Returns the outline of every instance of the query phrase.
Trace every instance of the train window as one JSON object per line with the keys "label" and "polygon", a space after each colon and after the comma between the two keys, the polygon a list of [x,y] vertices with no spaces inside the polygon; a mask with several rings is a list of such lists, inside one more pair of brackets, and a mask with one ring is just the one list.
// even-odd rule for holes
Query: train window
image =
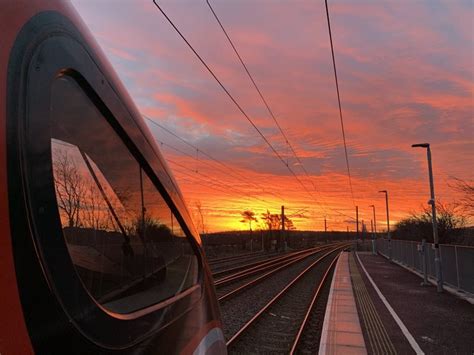
{"label": "train window", "polygon": [[189,241],[166,202],[148,176],[109,123],[73,79],[64,76],[55,79],[52,89],[51,104],[51,145],[53,172],[58,210],[64,238],[75,269],[88,293],[105,309],[115,313],[128,314],[155,304],[181,293],[196,283],[198,276],[198,265],[196,256]]}

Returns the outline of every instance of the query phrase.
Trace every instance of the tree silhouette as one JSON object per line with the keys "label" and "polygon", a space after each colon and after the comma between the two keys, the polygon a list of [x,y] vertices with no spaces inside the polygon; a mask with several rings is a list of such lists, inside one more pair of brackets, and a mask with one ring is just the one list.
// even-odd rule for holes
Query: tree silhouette
{"label": "tree silhouette", "polygon": [[[421,240],[423,238],[427,239],[429,242],[433,242],[432,221],[431,208],[424,207],[421,213],[413,213],[410,217],[400,220],[396,225],[393,234],[394,238],[401,239]],[[438,201],[436,202],[437,214],[437,224],[440,243],[449,243],[451,240],[451,236],[455,229],[464,227],[466,220],[463,216],[457,213],[457,207],[451,205],[447,205]]]}
{"label": "tree silhouette", "polygon": [[462,208],[464,213],[471,217],[474,217],[474,181],[467,181],[457,178],[453,178],[454,182],[449,185],[452,189],[463,194],[463,196],[459,202]]}
{"label": "tree silhouette", "polygon": [[85,193],[83,201],[80,208],[81,210],[81,222],[83,226],[91,228],[97,230],[110,230],[113,225],[112,217],[103,198],[101,197],[96,185],[90,182],[85,185]]}
{"label": "tree silhouette", "polygon": [[194,215],[197,225],[198,231],[199,231],[203,234],[205,234],[207,230],[207,226],[205,222],[204,214],[201,202],[202,201],[198,200],[195,203],[196,211]]}
{"label": "tree silhouette", "polygon": [[293,221],[289,218],[286,216],[284,217],[285,229],[289,231],[291,230],[295,230],[297,228],[294,225]]}
{"label": "tree silhouette", "polygon": [[279,214],[271,214],[267,209],[267,212],[261,214],[261,218],[264,222],[268,230],[276,230],[280,229],[280,227],[281,219]]}
{"label": "tree silhouette", "polygon": [[246,210],[242,212],[241,213],[243,219],[239,222],[244,223],[249,223],[249,230],[252,231],[252,221],[257,221],[257,219],[255,216],[255,212],[254,212],[250,210]]}
{"label": "tree silhouette", "polygon": [[80,211],[86,189],[84,180],[75,165],[74,162],[67,153],[56,149],[53,153],[53,170],[56,193],[59,209],[67,218],[68,227],[76,227],[80,226]]}

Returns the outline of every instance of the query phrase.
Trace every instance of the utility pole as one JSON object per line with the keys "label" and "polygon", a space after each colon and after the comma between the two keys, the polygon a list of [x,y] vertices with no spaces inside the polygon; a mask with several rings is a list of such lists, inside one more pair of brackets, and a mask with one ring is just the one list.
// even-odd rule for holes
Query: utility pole
{"label": "utility pole", "polygon": [[375,255],[376,255],[375,243],[376,243],[375,239],[374,226],[373,220],[371,218],[371,225],[372,241],[371,240],[372,248],[372,254]]}
{"label": "utility pole", "polygon": [[386,190],[382,190],[378,192],[380,193],[384,193],[385,195],[386,205],[386,209],[387,227],[388,247],[389,260],[392,260],[392,254],[391,241],[390,228],[389,215],[388,196],[388,191]]}
{"label": "utility pole", "polygon": [[442,268],[441,263],[438,232],[436,212],[436,208],[433,177],[432,166],[431,152],[429,143],[423,143],[421,144],[413,144],[412,147],[421,147],[427,149],[427,156],[429,176],[430,190],[430,199],[427,203],[431,205],[432,211],[432,222],[433,236],[435,252],[435,267],[437,282],[437,291],[442,293],[443,289]]}
{"label": "utility pole", "polygon": [[326,216],[324,219],[324,229],[326,233],[327,231],[327,225]]}
{"label": "utility pole", "polygon": [[284,246],[283,245],[285,252],[287,248],[287,243],[285,235],[285,216],[284,205],[282,205],[281,208],[281,227],[282,235]]}
{"label": "utility pole", "polygon": [[375,205],[371,205],[368,207],[372,207],[373,209],[373,216],[374,230],[374,234],[375,232],[374,236],[376,236],[377,232],[376,216],[375,213]]}
{"label": "utility pole", "polygon": [[358,206],[354,206],[356,207],[356,239],[359,239],[359,221]]}

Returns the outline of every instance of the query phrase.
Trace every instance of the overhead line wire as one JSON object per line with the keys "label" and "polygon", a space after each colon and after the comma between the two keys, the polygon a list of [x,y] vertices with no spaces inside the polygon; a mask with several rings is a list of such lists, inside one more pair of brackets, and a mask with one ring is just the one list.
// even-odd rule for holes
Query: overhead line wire
{"label": "overhead line wire", "polygon": [[[276,150],[273,146],[248,115],[228,90],[223,84],[212,70],[194,48],[169,17],[166,13],[155,0],[153,2],[157,8],[162,14],[182,39],[186,43],[188,47],[195,55],[202,64],[207,70],[238,109],[259,134],[265,142],[271,149],[276,156],[287,168],[290,172],[303,188],[306,192],[316,200],[312,194],[301,181],[295,173]],[[354,218],[344,214],[337,211],[335,212],[345,216],[354,219]]]}
{"label": "overhead line wire", "polygon": [[[167,143],[157,140],[157,142],[161,144],[161,145],[169,148],[192,159],[196,159],[196,157],[183,151],[182,150],[171,145]],[[199,160],[199,162],[205,164],[210,167],[214,169],[216,169],[217,168],[206,160]],[[219,168],[218,170],[223,173],[227,174],[229,172],[224,171]],[[240,182],[245,184],[249,184],[249,183],[245,181],[239,180]],[[262,189],[262,192],[267,192]],[[198,169],[196,169],[196,172],[198,172]]]}
{"label": "overhead line wire", "polygon": [[245,111],[220,80],[212,70],[197,52],[194,48],[173,22],[164,11],[157,3],[156,0],[153,0],[153,2],[158,9],[163,15],[174,29],[179,35],[211,75],[235,105],[242,114],[258,133],[265,142],[271,149],[276,157],[281,161],[309,195],[313,195],[311,193],[301,181],[296,174],[291,168],[288,163],[284,160],[275,148],[269,141],[266,137],[255,124]]}
{"label": "overhead line wire", "polygon": [[[259,201],[270,204],[270,202],[260,198],[246,194],[236,188],[222,182],[218,181],[213,183],[212,181],[203,180],[211,184],[219,186],[221,188],[223,188],[218,185],[224,185],[224,187],[229,188],[234,190],[240,194],[249,197],[243,197],[248,199],[252,198]],[[171,159],[167,159],[167,161],[189,171],[215,181],[216,179],[211,177],[208,175],[198,171],[192,169],[186,166]],[[334,209],[328,208],[337,214],[344,217],[350,218],[354,220],[356,219],[351,216]],[[227,191],[217,190],[223,192],[228,193]],[[193,176],[187,173],[186,176]],[[184,173],[185,172],[179,172]],[[187,155],[190,156],[192,155]]]}
{"label": "overhead line wire", "polygon": [[[230,174],[231,171],[234,175],[234,178],[238,180],[246,180],[245,183],[252,185],[257,188],[262,190],[262,192],[269,194],[284,201],[284,199],[282,196],[274,193],[275,192],[268,191],[263,187],[252,181],[232,167],[225,163],[219,160],[200,148],[194,145],[178,135],[169,129],[146,116],[144,114],[143,117],[151,123],[155,125],[179,140],[185,144],[190,147],[217,164],[218,164],[226,169],[225,173]],[[190,154],[183,154],[190,156]]]}
{"label": "overhead line wire", "polygon": [[[216,184],[211,181],[206,180],[202,180],[204,181],[204,185],[206,185],[211,188],[215,190],[228,195],[232,197],[234,197],[236,196],[230,193],[222,187]],[[193,172],[194,174],[191,174],[184,171],[176,170],[179,174],[182,174],[189,177],[194,179],[199,178],[194,175],[196,172]],[[243,197],[249,199],[247,198],[249,197],[245,196]],[[190,181],[193,183],[196,181]]]}
{"label": "overhead line wire", "polygon": [[[215,180],[215,179],[211,177],[206,174],[201,173],[183,165],[173,160],[167,159],[169,162],[194,173],[197,173],[201,175],[210,179]],[[190,154],[186,153],[179,149],[169,144],[163,142],[157,139],[157,142],[174,150],[182,154],[191,158],[196,159]],[[337,210],[330,208],[329,209],[344,217],[354,218]],[[178,136],[173,133],[174,134],[173,135],[194,148],[194,146]],[[262,202],[269,203],[271,202],[255,197],[253,198]],[[221,182],[218,182],[222,185],[226,185],[225,187],[236,189],[236,188]],[[223,191],[219,189],[218,191],[228,193],[227,191]],[[209,182],[213,185],[217,185],[215,183]],[[242,194],[241,190],[236,192]],[[193,176],[190,174],[186,174],[188,176]],[[179,173],[185,174],[184,171]],[[206,161],[200,161],[204,163]],[[169,133],[172,133],[170,130]],[[146,116],[143,117],[147,118]]]}
{"label": "overhead line wire", "polygon": [[[225,183],[221,182],[222,181],[218,181],[214,183],[225,187],[226,188],[231,189],[240,194],[243,196],[248,196],[256,200],[258,200],[265,203],[270,204],[270,202],[265,200],[258,197],[252,196],[247,193],[247,195],[245,192],[241,191],[237,188]],[[210,180],[216,181],[216,179],[208,175],[198,171],[196,171],[182,164],[171,159],[167,159],[167,161],[176,165],[182,168],[190,171],[203,176],[204,177]]]}
{"label": "overhead line wire", "polygon": [[171,25],[203,65],[212,76],[222,89],[227,95],[243,115],[254,128],[265,142],[271,149],[276,156],[281,160],[284,165],[288,167],[288,165],[266,137],[255,124],[245,111],[212,70],[197,52],[194,48],[188,41],[186,38],[172,21],[157,3],[156,0],[153,0],[155,5]]}
{"label": "overhead line wire", "polygon": [[334,48],[330,23],[329,9],[327,0],[325,0],[326,13],[327,17],[328,28],[331,50],[335,82],[337,94],[339,113],[342,133],[344,148],[345,157],[348,177],[349,179],[350,190],[353,203],[355,206],[355,202],[353,190],[352,181],[349,162],[347,147],[345,132],[343,117],[341,104],[340,93],[337,74],[336,64],[335,59]]}
{"label": "overhead line wire", "polygon": [[[235,46],[229,35],[225,29],[217,14],[208,0],[206,2],[211,11],[230,44],[247,74],[253,85],[258,93],[266,108],[292,152],[298,162],[301,166],[305,174],[308,178],[313,187],[316,192],[319,192],[311,178],[302,161],[301,161],[279,123],[257,84],[256,83],[248,68]],[[354,219],[353,217],[349,216],[331,208],[329,209],[343,216]],[[352,183],[351,185],[351,195],[352,193]],[[325,209],[322,205],[323,209]],[[345,136],[344,139],[345,142]]]}
{"label": "overhead line wire", "polygon": [[211,5],[209,0],[205,0],[208,5],[215,18],[226,37],[234,51],[247,74],[253,85],[258,93],[266,108],[284,138],[286,142],[293,152],[299,163],[301,163],[289,141],[286,135],[280,125],[269,105],[263,95],[261,91],[256,83],[247,66],[240,55],[233,42],[225,29],[218,16]]}
{"label": "overhead line wire", "polygon": [[280,125],[271,108],[249,70],[246,64],[235,46],[233,42],[212,6],[209,0],[206,0],[206,2],[211,11],[223,32],[239,60],[252,83],[261,99],[274,122],[278,128],[286,143],[291,150],[298,163],[299,163],[306,176],[307,176],[315,191],[318,191],[303,163],[297,154],[295,150],[284,131]]}

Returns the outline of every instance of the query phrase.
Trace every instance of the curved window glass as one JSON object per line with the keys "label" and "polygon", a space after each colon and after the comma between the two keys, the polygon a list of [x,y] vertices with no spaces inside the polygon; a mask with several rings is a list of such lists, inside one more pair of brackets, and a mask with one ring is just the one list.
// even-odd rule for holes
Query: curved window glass
{"label": "curved window glass", "polygon": [[56,78],[52,89],[51,114],[52,160],[57,203],[64,236],[70,256],[76,270],[89,294],[104,308],[115,313],[126,314],[145,308],[179,294],[196,283],[198,276],[198,262],[191,245],[164,199],[126,146],[97,108],[73,79],[66,77]]}

